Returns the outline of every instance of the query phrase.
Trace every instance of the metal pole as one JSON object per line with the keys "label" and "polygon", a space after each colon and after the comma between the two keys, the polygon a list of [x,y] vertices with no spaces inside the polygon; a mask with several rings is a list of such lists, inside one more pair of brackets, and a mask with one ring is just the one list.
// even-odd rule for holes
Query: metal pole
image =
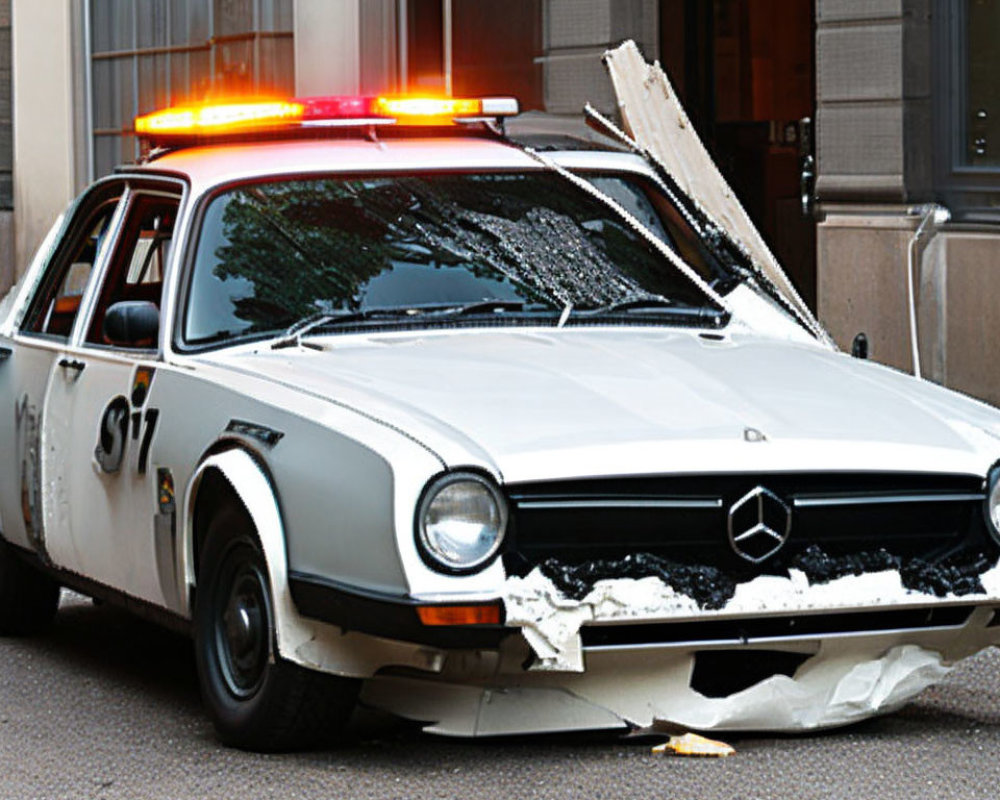
{"label": "metal pole", "polygon": [[214,95],[216,87],[216,53],[215,30],[215,14],[214,3],[211,2],[207,4],[208,12],[208,40],[210,45],[209,50],[208,80],[209,94]]}
{"label": "metal pole", "polygon": [[93,128],[92,48],[91,29],[92,0],[86,0],[84,7],[83,33],[84,37],[84,105],[85,133],[87,137],[86,154],[87,184],[95,180],[95,146]]}
{"label": "metal pole", "polygon": [[[173,64],[173,55],[168,51],[165,56],[166,64],[166,87],[165,105],[169,106],[173,104],[172,70]],[[173,10],[169,6],[164,8],[165,45],[169,46],[172,42],[172,20]]]}
{"label": "metal pole", "polygon": [[[140,114],[140,86],[138,56],[136,52],[138,48],[138,24],[137,20],[138,10],[133,8],[131,38],[130,48],[132,52],[131,56],[132,72],[132,98],[133,104],[132,119]],[[139,137],[133,136],[132,141],[132,161],[138,161],[140,154]],[[124,130],[125,119],[122,123]]]}
{"label": "metal pole", "polygon": [[907,287],[909,328],[913,373],[915,377],[922,378],[919,349],[914,279],[914,274],[918,241],[926,229],[930,226],[930,239],[937,231],[937,227],[949,221],[950,213],[947,209],[939,205],[933,203],[909,209],[909,213],[922,215],[921,221],[909,243],[907,263]]}
{"label": "metal pole", "polygon": [[253,36],[252,43],[253,75],[253,91],[260,93],[261,55],[261,29],[260,6],[260,0],[253,0],[252,14]]}
{"label": "metal pole", "polygon": [[442,10],[443,20],[443,59],[445,90],[446,96],[451,96],[453,91],[452,70],[453,66],[452,57],[452,0],[443,0]]}
{"label": "metal pole", "polygon": [[408,5],[407,0],[398,0],[397,10],[398,18],[397,22],[398,48],[398,91],[405,93],[408,89]]}

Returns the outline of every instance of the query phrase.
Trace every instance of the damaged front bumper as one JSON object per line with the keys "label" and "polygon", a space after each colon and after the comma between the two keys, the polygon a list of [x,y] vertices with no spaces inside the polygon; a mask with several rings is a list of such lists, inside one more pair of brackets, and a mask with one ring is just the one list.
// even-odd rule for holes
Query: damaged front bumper
{"label": "damaged front bumper", "polygon": [[[739,584],[721,608],[707,609],[655,577],[601,579],[579,600],[567,596],[540,570],[506,580],[504,591],[505,625],[431,631],[407,621],[413,608],[405,603],[380,609],[377,618],[353,609],[353,629],[441,648],[432,670],[384,664],[367,679],[361,698],[372,706],[425,723],[430,732],[468,736],[611,728],[653,729],[663,726],[722,731],[745,730],[800,731],[844,725],[897,708],[944,676],[955,662],[1000,641],[1000,565],[978,575],[982,591],[941,597],[907,588],[898,570],[844,576],[822,583],[811,583],[804,573],[790,569],[787,577],[766,575]],[[386,614],[398,620],[386,628]]]}
{"label": "damaged front bumper", "polygon": [[972,576],[958,574],[954,591],[947,593],[938,583],[926,582],[917,590],[908,571],[892,568],[816,580],[801,569],[790,568],[785,575],[761,575],[718,592],[719,581],[713,581],[713,594],[699,597],[686,583],[657,577],[599,579],[577,597],[571,597],[540,567],[525,576],[507,579],[504,599],[508,624],[519,625],[537,657],[536,670],[584,671],[583,640],[589,637],[595,645],[603,641],[589,626],[619,624],[634,626],[635,636],[614,635],[617,644],[652,644],[665,641],[714,644],[727,642],[746,645],[752,641],[785,641],[806,636],[816,638],[859,635],[884,630],[914,630],[960,626],[975,608],[1000,603],[1000,564]]}
{"label": "damaged front bumper", "polygon": [[691,686],[700,653],[722,652],[730,656],[755,656],[754,645],[717,649],[701,646],[627,648],[587,652],[585,673],[521,672],[503,670],[515,659],[500,657],[495,665],[501,667],[487,679],[469,679],[473,669],[485,667],[480,653],[450,660],[441,674],[431,679],[385,673],[367,681],[361,698],[370,705],[425,724],[427,731],[449,735],[480,736],[604,729],[672,730],[800,732],[844,725],[899,708],[919,692],[942,679],[954,661],[999,640],[1000,629],[984,627],[994,613],[990,610],[978,613],[958,630],[923,632],[915,636],[894,632],[781,646],[778,652],[802,653],[806,658],[793,676],[774,675],[726,697],[707,697]]}

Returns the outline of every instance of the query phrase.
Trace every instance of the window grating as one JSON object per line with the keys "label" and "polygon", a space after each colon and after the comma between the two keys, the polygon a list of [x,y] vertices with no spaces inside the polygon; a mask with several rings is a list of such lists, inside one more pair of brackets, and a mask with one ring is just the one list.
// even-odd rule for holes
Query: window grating
{"label": "window grating", "polygon": [[131,0],[89,0],[91,139],[94,178],[108,173],[119,163],[135,161],[139,154],[137,141],[131,130],[134,117],[168,105],[234,94],[267,93],[294,94],[294,65],[292,19],[292,0],[148,0],[140,5]]}

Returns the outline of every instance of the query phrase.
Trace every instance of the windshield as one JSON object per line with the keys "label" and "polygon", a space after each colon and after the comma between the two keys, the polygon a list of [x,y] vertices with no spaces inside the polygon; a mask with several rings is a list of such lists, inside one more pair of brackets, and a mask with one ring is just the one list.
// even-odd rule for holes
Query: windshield
{"label": "windshield", "polygon": [[[184,342],[194,345],[259,334],[278,334],[303,321],[329,315],[329,321],[378,310],[377,325],[392,325],[392,310],[411,326],[416,318],[431,325],[441,321],[442,311],[461,310],[511,321],[528,317],[558,318],[569,306],[578,311],[621,308],[639,299],[656,299],[662,310],[715,309],[710,300],[609,206],[548,171],[514,173],[442,174],[319,178],[243,185],[217,194],[206,208],[197,249],[184,326]],[[586,177],[683,258],[710,284],[732,278],[649,181],[629,174],[600,174]]]}

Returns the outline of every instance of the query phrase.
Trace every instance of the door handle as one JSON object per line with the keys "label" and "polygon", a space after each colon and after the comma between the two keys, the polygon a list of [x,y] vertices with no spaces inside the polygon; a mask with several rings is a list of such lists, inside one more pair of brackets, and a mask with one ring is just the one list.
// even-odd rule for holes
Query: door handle
{"label": "door handle", "polygon": [[83,371],[86,365],[84,362],[75,359],[63,358],[57,363],[60,367],[74,371],[78,374]]}
{"label": "door handle", "polygon": [[800,195],[801,209],[803,216],[810,218],[815,217],[816,191],[816,163],[813,142],[813,126],[811,118],[805,117],[798,121],[799,154],[800,166]]}
{"label": "door handle", "polygon": [[0,364],[2,364],[8,360],[12,356],[13,352],[11,348],[4,347],[0,347]]}
{"label": "door handle", "polygon": [[815,206],[815,163],[813,155],[807,155],[802,159],[800,177],[800,191],[801,211],[803,216],[808,217],[813,217]]}

